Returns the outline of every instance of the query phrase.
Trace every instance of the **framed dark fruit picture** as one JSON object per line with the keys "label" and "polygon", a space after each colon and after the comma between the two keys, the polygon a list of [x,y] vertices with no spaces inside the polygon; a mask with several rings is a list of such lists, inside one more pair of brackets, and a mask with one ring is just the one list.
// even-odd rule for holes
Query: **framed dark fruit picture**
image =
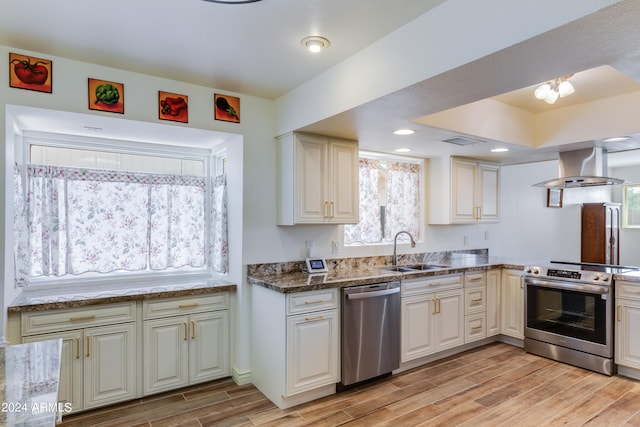
{"label": "framed dark fruit picture", "polygon": [[179,122],[188,123],[188,96],[182,95],[161,91],[158,92],[159,119]]}
{"label": "framed dark fruit picture", "polygon": [[215,119],[218,120],[239,123],[240,121],[240,98],[228,95],[214,94],[214,103]]}
{"label": "framed dark fruit picture", "polygon": [[13,53],[9,53],[9,81],[10,87],[25,89],[49,93],[52,93],[52,61],[34,57]]}
{"label": "framed dark fruit picture", "polygon": [[124,114],[124,86],[122,83],[118,83],[90,78],[88,80],[88,104],[90,110],[96,110]]}

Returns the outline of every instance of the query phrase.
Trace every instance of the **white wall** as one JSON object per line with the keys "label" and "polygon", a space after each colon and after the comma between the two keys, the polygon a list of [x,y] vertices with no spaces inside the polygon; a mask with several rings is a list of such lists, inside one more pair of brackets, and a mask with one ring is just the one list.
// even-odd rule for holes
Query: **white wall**
{"label": "white wall", "polygon": [[[640,229],[622,228],[620,236],[620,264],[625,265],[640,266]],[[640,183],[640,165],[621,167],[612,169],[612,174],[616,177],[622,178],[633,183]],[[614,190],[613,197],[613,201],[621,204],[623,199],[622,194],[623,186],[618,186]]]}

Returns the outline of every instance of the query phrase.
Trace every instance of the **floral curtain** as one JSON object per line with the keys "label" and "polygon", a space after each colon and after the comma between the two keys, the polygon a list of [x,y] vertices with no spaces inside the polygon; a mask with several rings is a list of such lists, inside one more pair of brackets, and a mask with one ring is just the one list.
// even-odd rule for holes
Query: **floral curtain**
{"label": "floral curtain", "polygon": [[[16,225],[26,221],[28,233],[16,240],[16,278],[18,283],[26,283],[30,277],[55,277],[93,272],[104,274],[119,271],[142,271],[189,267],[204,267],[207,241],[205,234],[206,179],[201,177],[161,175],[34,165],[28,165],[25,209],[16,209]],[[226,211],[223,236],[216,243],[226,246]],[[209,253],[214,254],[217,250],[209,249]]]}
{"label": "floral curtain", "polygon": [[228,231],[227,226],[228,222],[227,211],[227,190],[226,175],[220,175],[214,178],[212,189],[211,208],[212,227],[211,228],[211,243],[210,247],[211,251],[210,259],[211,267],[217,272],[223,274],[228,272]]}
{"label": "floral curtain", "polygon": [[360,222],[355,225],[345,225],[345,244],[348,245],[358,243],[363,244],[380,242],[382,236],[380,212],[379,177],[380,161],[372,159],[360,158],[359,163],[359,214]]}
{"label": "floral curtain", "polygon": [[[392,241],[396,233],[403,230],[409,232],[416,240],[420,238],[420,167],[418,164],[395,162],[389,162],[387,165],[387,204],[386,213],[387,219],[385,225],[385,241]],[[402,234],[399,240],[408,239],[406,235]]]}

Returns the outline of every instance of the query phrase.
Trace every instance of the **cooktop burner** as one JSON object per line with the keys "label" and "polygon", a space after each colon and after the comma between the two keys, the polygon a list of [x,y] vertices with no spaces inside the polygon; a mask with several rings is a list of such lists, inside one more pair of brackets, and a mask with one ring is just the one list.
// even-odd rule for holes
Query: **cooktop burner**
{"label": "cooktop burner", "polygon": [[621,274],[626,272],[638,270],[638,267],[604,264],[588,263],[564,261],[550,261],[548,268],[579,271],[589,271],[613,274]]}

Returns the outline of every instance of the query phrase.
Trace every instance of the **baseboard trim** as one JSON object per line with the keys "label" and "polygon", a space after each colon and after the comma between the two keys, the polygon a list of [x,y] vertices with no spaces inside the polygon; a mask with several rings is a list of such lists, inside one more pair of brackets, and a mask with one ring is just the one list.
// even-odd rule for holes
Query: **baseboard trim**
{"label": "baseboard trim", "polygon": [[235,367],[232,370],[232,378],[234,382],[238,385],[244,385],[251,384],[252,382],[252,378],[251,371],[246,371],[242,372],[238,371]]}

